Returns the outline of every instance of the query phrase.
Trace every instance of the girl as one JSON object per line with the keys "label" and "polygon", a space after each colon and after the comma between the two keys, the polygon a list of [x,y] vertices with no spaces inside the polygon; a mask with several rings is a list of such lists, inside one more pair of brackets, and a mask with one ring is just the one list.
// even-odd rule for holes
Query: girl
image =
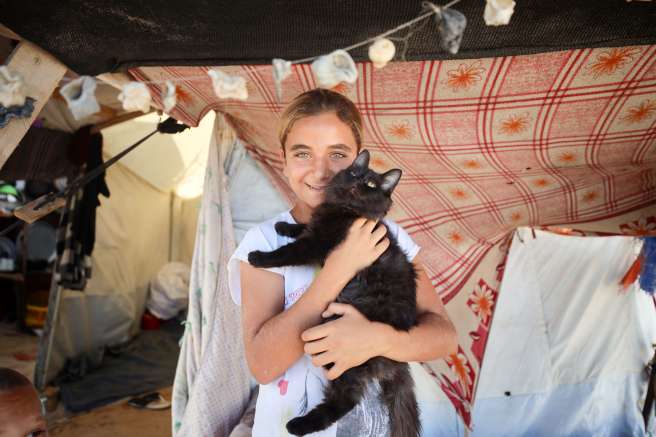
{"label": "girl", "polygon": [[[362,121],[356,106],[342,94],[322,89],[316,89],[300,95],[287,107],[282,116],[279,134],[285,176],[297,198],[294,208],[250,229],[229,261],[229,282],[233,300],[241,305],[243,338],[247,362],[260,387],[256,408],[253,436],[287,436],[285,426],[287,421],[310,410],[321,401],[324,379],[335,379],[345,371],[375,356],[382,356],[399,361],[431,361],[456,352],[457,342],[455,331],[439,298],[416,256],[420,249],[403,229],[389,219],[374,231],[375,222],[362,219],[354,223],[346,240],[330,254],[321,270],[308,266],[259,269],[248,264],[248,253],[254,250],[271,251],[290,242],[289,238],[278,236],[273,226],[276,222],[307,223],[314,209],[322,202],[322,191],[334,174],[350,165],[359,152],[362,144]],[[392,233],[418,272],[417,303],[419,324],[409,332],[399,332],[388,325],[369,321],[352,306],[332,302],[358,271],[372,264],[388,247],[387,231]],[[380,436],[388,433],[387,413],[377,400],[377,387],[371,387],[361,404],[328,429],[313,435],[327,436]],[[321,318],[340,314],[339,319],[321,325]],[[329,371],[324,371],[322,365],[335,363]]]}

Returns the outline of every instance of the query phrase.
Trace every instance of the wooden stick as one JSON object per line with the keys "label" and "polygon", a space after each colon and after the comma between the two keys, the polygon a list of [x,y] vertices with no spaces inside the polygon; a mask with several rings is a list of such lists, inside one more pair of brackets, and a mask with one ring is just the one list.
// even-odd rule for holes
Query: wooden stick
{"label": "wooden stick", "polygon": [[144,115],[153,112],[153,110],[150,111],[145,113],[141,111],[135,111],[127,113],[122,114],[116,117],[101,123],[94,125],[91,130],[92,133],[97,133],[106,128]]}
{"label": "wooden stick", "polygon": [[2,24],[0,24],[0,36],[2,36],[13,40],[17,40],[19,41],[23,39],[18,35]]}
{"label": "wooden stick", "polygon": [[0,129],[0,168],[4,165],[39,113],[66,71],[66,67],[54,57],[33,44],[26,41],[21,41],[11,54],[6,64],[10,70],[21,75],[24,79],[28,97],[35,99],[34,110],[29,118],[12,119],[4,128]]}

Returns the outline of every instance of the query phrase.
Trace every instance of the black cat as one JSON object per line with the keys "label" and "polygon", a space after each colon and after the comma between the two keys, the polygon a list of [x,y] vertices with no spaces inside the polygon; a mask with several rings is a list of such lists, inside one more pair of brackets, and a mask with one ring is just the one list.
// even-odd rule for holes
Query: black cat
{"label": "black cat", "polygon": [[[393,169],[381,175],[368,168],[369,153],[362,150],[351,166],[336,174],[326,188],[324,202],[316,208],[308,225],[277,222],[275,228],[278,233],[296,240],[271,252],[254,251],[249,253],[249,263],[257,267],[275,267],[314,264],[323,265],[329,253],[345,239],[352,224],[358,217],[379,220],[384,218],[392,203],[390,196],[401,176],[401,170]],[[302,435],[323,430],[341,418],[360,402],[368,384],[377,379],[381,386],[381,399],[389,410],[391,437],[414,437],[420,434],[419,414],[414,392],[414,383],[407,364],[381,357],[374,357],[361,365],[350,369],[324,387],[324,401],[304,416],[294,418],[287,423],[287,430],[293,435]],[[352,305],[370,320],[389,324],[398,330],[407,331],[416,324],[416,271],[389,232],[390,246],[373,264],[359,272],[340,293],[336,301]]]}

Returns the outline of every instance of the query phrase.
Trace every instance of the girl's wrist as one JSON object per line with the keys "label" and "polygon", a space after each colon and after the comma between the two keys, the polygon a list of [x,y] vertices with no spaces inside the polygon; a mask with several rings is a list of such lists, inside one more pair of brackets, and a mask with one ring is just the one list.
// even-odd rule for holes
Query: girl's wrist
{"label": "girl's wrist", "polygon": [[375,328],[375,338],[376,340],[374,344],[375,352],[375,356],[388,356],[389,352],[393,349],[398,341],[399,335],[402,331],[398,331],[388,324],[379,322],[371,322]]}
{"label": "girl's wrist", "polygon": [[339,283],[343,283],[342,287],[346,285],[355,275],[356,272],[353,272],[352,269],[345,265],[341,262],[337,261],[329,256],[326,260],[323,271],[324,269],[331,278]]}

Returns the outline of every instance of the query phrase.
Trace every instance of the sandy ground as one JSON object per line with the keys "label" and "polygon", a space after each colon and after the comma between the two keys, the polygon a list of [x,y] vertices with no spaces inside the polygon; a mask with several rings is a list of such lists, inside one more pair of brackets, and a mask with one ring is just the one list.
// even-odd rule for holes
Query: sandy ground
{"label": "sandy ground", "polygon": [[[136,409],[127,405],[127,399],[125,399],[90,412],[59,420],[49,426],[49,436],[66,437],[93,436],[98,437],[118,437],[127,436],[150,437],[164,437],[171,436],[171,409],[156,411]],[[171,387],[159,390],[165,399],[171,401]]]}
{"label": "sandy ground", "polygon": [[37,357],[39,338],[35,335],[17,332],[15,324],[0,323],[0,367],[7,367],[16,370],[20,372],[32,381]]}
{"label": "sandy ground", "polygon": [[[59,405],[55,411],[48,415],[50,436],[69,437],[89,436],[100,437],[118,437],[127,436],[150,437],[164,437],[171,436],[171,413],[170,408],[162,411],[141,410],[128,406],[127,399],[73,417],[63,409],[63,405]],[[0,323],[0,367],[8,367],[20,372],[33,381],[34,371],[38,349],[39,338],[35,335],[18,332],[14,324]],[[159,390],[165,399],[170,401],[171,387]]]}

